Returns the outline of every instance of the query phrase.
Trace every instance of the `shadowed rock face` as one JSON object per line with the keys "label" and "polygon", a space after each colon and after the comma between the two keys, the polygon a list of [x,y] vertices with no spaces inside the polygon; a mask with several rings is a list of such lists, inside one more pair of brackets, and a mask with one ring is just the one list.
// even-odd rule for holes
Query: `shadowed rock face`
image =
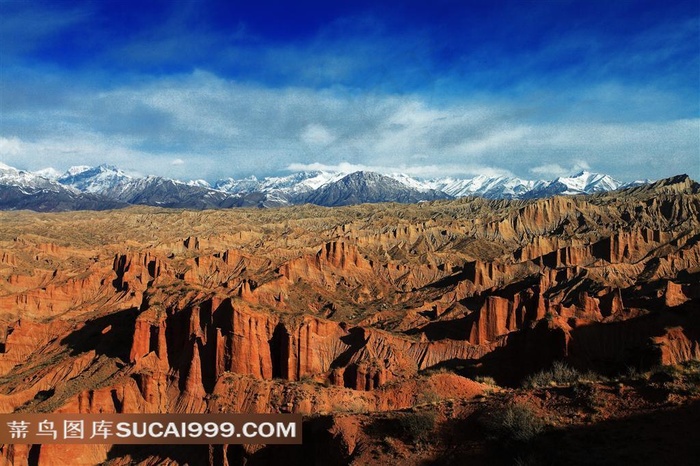
{"label": "shadowed rock face", "polygon": [[[147,208],[64,214],[0,213],[0,409],[4,412],[280,412],[329,413],[350,409],[372,412],[406,408],[434,398],[467,398],[483,392],[484,386],[450,371],[493,377],[502,384],[515,384],[528,374],[563,358],[576,367],[605,373],[700,358],[700,188],[685,176],[647,186],[588,197],[557,197],[533,201],[494,201],[467,199],[412,205],[369,205],[332,209],[309,206],[266,210],[179,212]],[[108,456],[104,447],[74,446],[71,454],[100,462]],[[41,464],[53,464],[66,455],[47,448],[33,451]],[[21,465],[24,450],[6,447],[1,454]],[[447,372],[427,374],[424,369],[447,367]]]}

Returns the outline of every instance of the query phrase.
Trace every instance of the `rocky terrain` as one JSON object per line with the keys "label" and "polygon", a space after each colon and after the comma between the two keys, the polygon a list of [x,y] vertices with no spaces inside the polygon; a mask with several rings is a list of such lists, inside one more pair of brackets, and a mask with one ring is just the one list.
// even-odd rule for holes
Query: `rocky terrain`
{"label": "rocky terrain", "polygon": [[528,200],[457,199],[408,204],[381,204],[331,208],[298,205],[284,208],[192,211],[137,207],[105,212],[87,211],[64,213],[0,212],[0,412],[177,412],[292,412],[306,414],[304,446],[139,447],[100,445],[4,445],[0,452],[5,464],[279,464],[436,464],[655,464],[658,459],[689,465],[697,446],[700,347],[700,186],[684,175],[650,184],[607,193]]}

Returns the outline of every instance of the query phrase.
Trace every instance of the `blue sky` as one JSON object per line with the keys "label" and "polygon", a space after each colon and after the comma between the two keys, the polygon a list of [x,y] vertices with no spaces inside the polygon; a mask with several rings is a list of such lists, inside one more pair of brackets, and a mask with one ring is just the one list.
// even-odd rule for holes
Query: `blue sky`
{"label": "blue sky", "polygon": [[132,171],[186,179],[276,175],[303,169],[372,169],[384,172],[402,171],[419,177],[499,175],[549,179],[584,169],[607,173],[621,180],[654,179],[685,172],[700,179],[700,1],[688,1],[403,1],[391,2],[219,1],[34,1],[0,0],[0,162],[28,170],[108,163]]}

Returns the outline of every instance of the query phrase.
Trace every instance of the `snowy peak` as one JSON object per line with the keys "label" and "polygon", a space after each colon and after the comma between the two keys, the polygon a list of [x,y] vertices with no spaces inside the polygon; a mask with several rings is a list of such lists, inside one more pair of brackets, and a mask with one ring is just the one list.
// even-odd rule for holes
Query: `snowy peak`
{"label": "snowy peak", "polygon": [[55,181],[63,175],[63,173],[51,167],[48,167],[43,169],[32,172],[36,175],[50,180]]}
{"label": "snowy peak", "polygon": [[[503,176],[490,177],[483,175],[465,179],[450,177],[423,181],[401,173],[382,175],[369,171],[350,173],[315,171],[305,171],[279,177],[267,177],[260,179],[254,176],[239,179],[231,178],[218,180],[212,188],[205,180],[196,180],[185,183],[192,187],[211,189],[233,195],[251,195],[255,193],[263,193],[277,204],[293,204],[303,202],[317,190],[344,179],[365,183],[365,192],[371,183],[382,183],[388,188],[391,180],[404,187],[426,194],[426,198],[436,198],[435,192],[440,192],[449,197],[478,196],[493,199],[512,199],[542,197],[560,194],[568,195],[592,193],[617,189],[623,184],[607,175],[584,171],[569,177],[561,177],[552,181],[532,180]],[[134,178],[114,167],[102,165],[98,167],[74,167],[59,179],[60,182],[85,192],[101,193],[124,200],[128,199],[127,193],[136,189],[143,189],[146,184],[153,184],[155,179],[162,183],[168,179],[157,177]]]}
{"label": "snowy peak", "polygon": [[119,194],[128,188],[133,178],[122,171],[114,167],[106,165],[102,165],[95,167],[73,167],[56,180],[64,185],[72,187],[82,192],[103,194],[115,198],[119,198]]}
{"label": "snowy peak", "polygon": [[567,192],[561,194],[576,194],[606,191],[618,189],[623,184],[607,175],[583,171],[570,177],[561,177],[554,180],[564,184],[567,188]]}
{"label": "snowy peak", "polygon": [[115,167],[107,165],[101,165],[97,167],[75,167],[59,178],[60,182],[86,193],[97,194],[122,203],[136,205],[146,205],[179,208],[193,208],[197,209],[231,207],[246,205],[250,205],[251,201],[240,196],[227,193],[214,189],[204,180],[197,180],[186,182],[155,176],[132,176]]}
{"label": "snowy peak", "polygon": [[[101,165],[96,167],[76,166],[59,175],[56,170],[49,168],[34,173],[21,170],[0,163],[0,188],[12,188],[12,199],[39,192],[65,194],[59,208],[67,210],[76,205],[86,206],[107,200],[118,206],[131,204],[189,208],[223,208],[241,206],[269,207],[307,203],[329,206],[382,202],[413,202],[469,196],[477,196],[492,199],[528,199],[562,195],[588,194],[635,186],[646,183],[641,181],[624,184],[607,175],[584,171],[568,177],[560,177],[550,181],[528,180],[515,177],[481,175],[470,178],[447,177],[429,180],[417,179],[402,173],[383,174],[367,171],[360,171],[352,173],[317,171],[299,172],[284,176],[259,178],[252,176],[242,179],[228,178],[217,181],[213,187],[205,180],[180,181],[156,176],[135,176],[109,165]],[[81,198],[79,205],[73,198],[78,195],[94,196],[87,201]],[[45,198],[40,208],[56,205]]]}
{"label": "snowy peak", "polygon": [[299,172],[283,177],[267,177],[260,180],[254,176],[242,179],[229,178],[217,181],[214,188],[231,193],[243,193],[264,192],[269,193],[273,192],[279,195],[292,196],[309,192],[333,181],[340,179],[344,174],[320,171],[310,171],[306,172]]}
{"label": "snowy peak", "polygon": [[325,206],[340,206],[364,203],[392,202],[411,203],[429,200],[446,199],[451,197],[444,193],[433,190],[421,191],[391,177],[372,172],[359,171],[344,176],[336,181],[328,183],[315,190],[305,198],[304,202]]}
{"label": "snowy peak", "polygon": [[101,196],[84,193],[69,186],[66,186],[38,174],[10,167],[4,164],[0,164],[0,210],[10,210],[27,209],[37,211],[47,211],[98,210],[125,207],[126,204]]}
{"label": "snowy peak", "polygon": [[34,191],[41,190],[57,191],[62,189],[66,189],[56,182],[42,176],[26,171],[17,169],[13,167],[0,163],[0,184],[5,185],[18,187],[24,190]]}
{"label": "snowy peak", "polygon": [[299,172],[285,177],[273,178],[266,178],[265,183],[262,184],[263,189],[278,189],[287,192],[299,193],[312,191],[342,178],[347,174],[321,171],[313,172]]}
{"label": "snowy peak", "polygon": [[408,175],[401,173],[392,173],[387,176],[413,189],[423,192],[429,191],[434,188],[427,182],[421,181],[414,178]]}
{"label": "snowy peak", "polygon": [[246,193],[259,191],[260,184],[255,175],[244,179],[239,179],[229,178],[218,180],[214,185],[214,189],[235,194],[240,193]]}
{"label": "snowy peak", "polygon": [[64,176],[75,176],[80,174],[93,168],[93,167],[85,165],[80,165],[82,166],[73,166],[68,169],[65,173]]}
{"label": "snowy peak", "polygon": [[525,180],[515,177],[507,177],[503,176],[491,177],[480,175],[470,179],[461,179],[445,178],[430,181],[430,184],[434,189],[442,191],[454,197],[477,196],[494,199],[499,198],[513,199],[522,197],[526,193],[539,185],[540,181],[533,181]]}
{"label": "snowy peak", "polygon": [[575,175],[568,177],[560,177],[550,182],[544,182],[526,193],[521,197],[526,198],[532,198],[547,197],[557,195],[568,195],[589,194],[614,190],[621,188],[624,185],[610,176],[586,171],[583,171]]}
{"label": "snowy peak", "polygon": [[196,179],[198,180],[191,180],[185,183],[189,186],[192,186],[206,188],[211,188],[211,186],[206,180],[200,179]]}

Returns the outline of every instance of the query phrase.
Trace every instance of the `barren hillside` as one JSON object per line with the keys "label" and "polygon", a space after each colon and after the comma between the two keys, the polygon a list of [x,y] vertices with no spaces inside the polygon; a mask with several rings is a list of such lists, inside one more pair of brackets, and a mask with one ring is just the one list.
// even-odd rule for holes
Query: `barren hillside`
{"label": "barren hillside", "polygon": [[[209,464],[264,464],[281,456],[296,465],[313,456],[318,464],[367,464],[401,460],[401,464],[457,464],[468,459],[480,464],[492,458],[481,412],[524,401],[547,422],[541,435],[576,440],[575,434],[558,430],[572,423],[604,439],[610,422],[644,424],[629,416],[668,416],[668,393],[657,400],[643,390],[663,389],[653,379],[625,389],[619,374],[639,374],[700,359],[700,186],[683,175],[654,184],[604,194],[516,201],[469,198],[413,204],[382,204],[335,208],[304,206],[262,210],[252,209],[200,211],[132,208],[117,211],[60,213],[0,212],[0,409],[4,412],[295,412],[308,414],[304,447],[129,448],[125,446],[4,446],[0,454],[11,464],[134,464]],[[552,366],[560,360],[575,372],[597,374],[576,394],[532,383],[533,375]],[[680,419],[697,417],[698,391],[673,391]],[[590,389],[604,402],[599,417],[581,417],[574,401],[587,396]],[[397,427],[406,415],[426,422],[425,432]],[[698,384],[691,373],[684,372],[670,382]]]}

